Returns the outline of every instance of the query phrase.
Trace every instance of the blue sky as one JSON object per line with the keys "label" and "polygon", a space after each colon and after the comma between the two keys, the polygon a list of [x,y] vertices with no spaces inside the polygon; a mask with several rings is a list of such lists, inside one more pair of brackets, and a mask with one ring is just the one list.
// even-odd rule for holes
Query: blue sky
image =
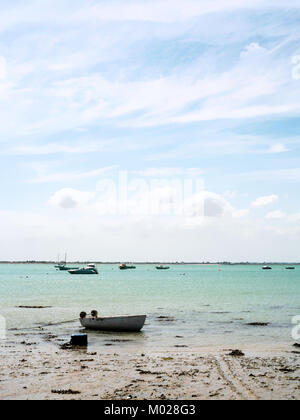
{"label": "blue sky", "polygon": [[[183,3],[176,0],[110,0],[86,1],[70,0],[0,2],[0,62],[1,232],[0,259],[52,259],[68,250],[71,259],[124,260],[208,260],[297,261],[300,242],[300,200],[298,194],[300,178],[300,101],[300,1],[243,0],[187,0]],[[201,180],[204,189],[195,193],[182,205],[180,214],[154,215],[147,211],[135,211],[135,203],[157,200],[161,203],[174,203],[176,194],[167,183],[152,192],[150,185],[154,179],[182,182],[186,179]],[[113,187],[119,188],[120,171],[126,171],[129,182],[136,182],[129,187],[128,212],[110,211]],[[103,191],[103,182],[112,189]]]}

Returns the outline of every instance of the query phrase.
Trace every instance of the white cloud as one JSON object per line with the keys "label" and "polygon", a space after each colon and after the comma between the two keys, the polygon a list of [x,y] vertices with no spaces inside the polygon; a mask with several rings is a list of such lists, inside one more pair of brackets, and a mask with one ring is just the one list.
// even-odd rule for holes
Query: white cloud
{"label": "white cloud", "polygon": [[265,196],[257,198],[256,200],[251,203],[251,206],[257,208],[263,207],[275,204],[278,200],[278,196],[276,195],[271,195],[269,196]]}
{"label": "white cloud", "polygon": [[[192,65],[180,71],[174,70],[162,77],[126,80],[126,78],[106,78],[99,74],[90,72],[87,76],[68,78],[57,77],[51,85],[32,92],[31,97],[41,98],[41,106],[44,111],[42,115],[50,115],[44,120],[24,121],[23,133],[34,133],[99,124],[101,121],[113,119],[120,125],[135,127],[144,127],[177,123],[181,124],[222,119],[236,119],[253,118],[266,115],[284,114],[299,111],[300,107],[293,88],[284,101],[282,99],[282,89],[288,91],[286,74],[282,63],[269,52],[262,52],[264,58],[258,67],[255,58],[250,54],[246,61],[242,59],[227,71],[219,72],[199,72],[199,66],[204,68],[200,57],[198,66]],[[20,101],[22,97],[21,92],[13,102]],[[197,106],[193,105],[193,110],[189,110],[189,105],[199,102]],[[139,112],[139,117],[132,114]]]}
{"label": "white cloud", "polygon": [[[279,0],[275,3],[268,0],[243,0],[242,2],[239,0],[187,0],[183,3],[177,0],[168,0],[134,1],[129,1],[125,3],[119,0],[111,0],[111,1],[86,8],[79,13],[73,14],[72,18],[80,20],[121,21],[144,21],[166,23],[179,22],[192,19],[207,14],[234,11],[244,9],[252,9],[285,8],[286,4],[283,0]],[[295,0],[290,0],[289,7],[294,7],[299,8],[299,3]]]}
{"label": "white cloud", "polygon": [[205,193],[204,194],[204,201],[203,205],[204,215],[206,217],[222,217],[225,211],[228,207],[228,205],[226,201],[220,196],[216,194],[207,192]]}
{"label": "white cloud", "polygon": [[182,176],[198,176],[203,174],[203,170],[199,168],[192,168],[172,167],[168,168],[162,167],[160,168],[148,168],[143,170],[137,171],[135,171],[135,173],[141,176],[148,177],[161,177]]}
{"label": "white cloud", "polygon": [[252,180],[263,180],[270,181],[274,182],[274,180],[287,181],[300,182],[300,168],[288,168],[286,169],[281,169],[267,170],[255,171],[247,173],[241,174],[242,177]]}
{"label": "white cloud", "polygon": [[270,147],[269,152],[270,153],[281,153],[288,152],[289,150],[284,144],[278,143],[280,144],[275,144]]}
{"label": "white cloud", "polygon": [[[106,121],[118,126],[147,127],[169,124],[182,124],[205,121],[243,119],[271,115],[292,114],[300,111],[300,106],[294,87],[290,82],[289,63],[272,49],[268,50],[255,43],[241,47],[242,57],[232,62],[230,57],[225,67],[218,66],[224,59],[224,54],[210,49],[204,55],[199,52],[198,59],[193,62],[189,62],[179,68],[171,65],[166,73],[162,68],[162,75],[151,71],[144,74],[144,66],[151,68],[153,64],[148,58],[146,64],[142,60],[135,64],[138,73],[131,71],[130,61],[124,62],[119,71],[101,73],[99,61],[94,61],[83,71],[68,71],[63,63],[59,64],[65,54],[55,47],[56,43],[62,42],[61,37],[66,34],[60,33],[47,47],[47,52],[38,51],[35,61],[29,54],[22,61],[12,64],[12,79],[15,84],[3,106],[0,113],[0,137],[39,134],[53,134],[65,130],[98,125]],[[160,2],[136,4],[137,9],[130,6],[118,3],[99,5],[95,8],[105,17],[105,9],[113,10],[116,5],[129,10],[128,16],[142,9],[155,8],[173,12],[177,8],[179,17],[187,9],[179,3],[171,1],[162,6]],[[191,2],[192,6],[198,9],[201,13],[207,9],[223,9],[225,4],[203,2]],[[81,58],[84,48],[77,48],[77,52],[71,54],[79,62],[90,62],[90,58],[94,56],[94,49],[88,52],[87,57]],[[46,154],[48,150],[72,150],[67,146],[50,145],[39,151]],[[38,147],[13,147],[18,152],[22,153],[38,152]],[[98,37],[87,32],[92,39],[91,44],[98,47]],[[131,40],[130,50],[135,43],[140,46],[140,40],[138,35]],[[106,44],[98,55],[109,54],[110,48]],[[123,60],[123,51],[120,47],[116,53],[116,59]],[[66,51],[75,49],[74,45],[67,43]],[[31,69],[31,77],[24,73],[24,68]],[[257,53],[258,49],[260,53],[260,63],[257,67]],[[52,71],[58,67],[68,72]],[[67,35],[74,34],[68,26]],[[85,26],[82,33],[83,40],[86,34]],[[117,37],[121,38],[123,33],[117,31]],[[123,17],[119,10],[115,15]],[[43,57],[49,52],[49,60]],[[30,41],[32,46],[37,42]]]}
{"label": "white cloud", "polygon": [[246,46],[245,50],[241,52],[241,56],[242,58],[246,58],[250,56],[255,56],[264,55],[267,51],[266,49],[262,47],[257,43],[252,43],[247,46]]}
{"label": "white cloud", "polygon": [[143,197],[142,202],[144,201],[144,198],[146,198],[146,202],[148,201],[149,205],[149,209],[155,214],[155,213],[159,214],[161,212],[162,214],[167,213],[171,213],[172,211],[178,203],[178,197],[176,189],[166,186],[168,187],[160,187],[150,190],[147,197]]}
{"label": "white cloud", "polygon": [[[256,58],[251,56],[246,63],[240,62],[228,72],[206,76],[184,75],[179,76],[174,74],[167,78],[140,83],[136,84],[136,88],[129,85],[118,86],[119,102],[125,92],[129,89],[133,92],[143,92],[138,98],[126,93],[126,105],[118,104],[111,117],[124,114],[140,109],[144,111],[144,115],[138,118],[128,118],[126,124],[143,127],[173,123],[190,123],[198,121],[206,121],[222,119],[237,119],[252,118],[267,115],[283,114],[300,110],[296,99],[283,103],[281,98],[275,98],[284,84],[284,78],[280,65],[277,69],[269,70],[273,60],[265,53],[267,62],[262,62],[260,67],[255,66]],[[201,105],[192,111],[184,108],[194,101],[201,101]],[[103,104],[95,110],[97,117],[108,111],[107,107]],[[95,113],[88,116],[95,118]],[[264,98],[262,103],[259,98]]]}
{"label": "white cloud", "polygon": [[277,210],[277,211],[270,212],[266,214],[265,218],[267,219],[274,220],[279,220],[283,219],[287,217],[286,213],[285,213],[281,211]]}
{"label": "white cloud", "polygon": [[84,192],[77,190],[69,188],[65,188],[58,191],[50,198],[49,203],[54,206],[65,209],[72,209],[78,207],[86,206],[95,196],[95,193],[91,192]]}
{"label": "white cloud", "polygon": [[293,222],[299,222],[300,220],[300,213],[295,213],[297,214],[294,214],[290,216],[290,220]]}
{"label": "white cloud", "polygon": [[5,79],[7,75],[7,63],[5,58],[1,56],[0,57],[0,82],[1,80],[1,79]]}
{"label": "white cloud", "polygon": [[83,172],[67,172],[47,174],[40,174],[36,178],[26,181],[29,183],[41,183],[58,182],[62,182],[78,180],[99,176],[107,173],[118,168],[114,165],[108,167],[100,168],[95,170]]}
{"label": "white cloud", "polygon": [[[193,140],[178,144],[172,144],[168,151],[162,151],[149,155],[147,159],[153,161],[158,161],[169,160],[180,157],[181,158],[192,158],[196,155],[200,154],[202,155],[206,154],[215,156],[218,155],[240,155],[269,154],[270,152],[270,141],[267,139],[259,136],[247,135],[228,134],[223,132],[219,132],[214,127],[213,132],[204,132],[201,139]],[[291,138],[290,137],[289,142],[299,143],[299,140]]]}
{"label": "white cloud", "polygon": [[283,0],[272,1],[268,0],[187,0],[183,3],[178,0],[129,0],[125,2],[122,0],[115,0],[92,2],[87,2],[83,5],[79,2],[71,0],[44,2],[43,8],[38,7],[39,3],[34,0],[25,2],[21,0],[16,7],[15,2],[8,2],[0,6],[0,15],[1,31],[5,30],[23,25],[46,25],[50,21],[54,21],[66,26],[72,24],[76,25],[94,22],[120,22],[124,21],[133,22],[173,23],[187,21],[207,14],[216,13],[224,13],[247,10],[261,11],[265,12],[271,9],[299,9],[299,0],[289,0],[288,4]]}
{"label": "white cloud", "polygon": [[72,144],[54,143],[46,144],[24,145],[15,146],[7,150],[6,154],[19,155],[45,155],[63,153],[76,154],[80,154],[96,152],[102,151],[106,146],[112,143],[112,140],[107,140],[93,141],[85,140],[87,141],[74,142],[73,140]]}
{"label": "white cloud", "polygon": [[232,213],[233,218],[238,218],[236,219],[243,218],[249,215],[250,211],[249,209],[234,209],[233,208]]}
{"label": "white cloud", "polygon": [[236,197],[237,196],[237,192],[235,191],[228,190],[224,192],[223,196],[226,198],[227,198],[231,199]]}
{"label": "white cloud", "polygon": [[207,191],[203,191],[190,197],[185,204],[184,209],[184,214],[189,218],[203,219],[206,218],[216,219],[227,218],[240,218],[245,216],[249,213],[247,209],[237,209],[232,206],[224,197],[218,194],[211,192]]}

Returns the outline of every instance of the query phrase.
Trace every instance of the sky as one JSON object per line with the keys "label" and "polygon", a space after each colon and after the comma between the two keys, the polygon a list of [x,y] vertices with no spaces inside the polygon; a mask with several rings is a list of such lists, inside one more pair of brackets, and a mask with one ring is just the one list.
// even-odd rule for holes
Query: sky
{"label": "sky", "polygon": [[0,221],[0,260],[55,260],[67,251],[69,260],[122,261],[276,261],[297,262],[300,258],[300,2],[276,0],[125,0],[0,0],[0,190],[1,194]]}

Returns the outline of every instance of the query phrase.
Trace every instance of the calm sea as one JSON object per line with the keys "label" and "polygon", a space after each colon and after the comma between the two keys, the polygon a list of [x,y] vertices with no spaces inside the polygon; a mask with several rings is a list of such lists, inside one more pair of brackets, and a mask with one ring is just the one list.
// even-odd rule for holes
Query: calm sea
{"label": "calm sea", "polygon": [[[137,346],[141,349],[176,346],[198,347],[215,346],[262,345],[271,346],[291,344],[295,341],[291,338],[292,317],[300,314],[300,267],[290,271],[283,266],[274,266],[273,270],[263,271],[260,266],[218,266],[176,265],[165,271],[157,270],[151,265],[138,265],[136,270],[120,271],[116,265],[98,265],[99,276],[72,276],[67,272],[56,271],[53,265],[0,265],[0,315],[6,319],[9,340],[25,331],[35,334],[39,326],[54,324],[46,329],[63,340],[73,333],[81,331],[77,317],[82,310],[89,312],[96,308],[101,315],[148,314],[147,322],[141,334],[115,334],[93,333],[89,334],[91,347],[114,345],[120,339],[124,346]],[[50,306],[45,309],[22,309],[18,306]],[[271,323],[264,327],[254,327],[246,324],[255,322]],[[73,319],[73,323],[62,323]]]}

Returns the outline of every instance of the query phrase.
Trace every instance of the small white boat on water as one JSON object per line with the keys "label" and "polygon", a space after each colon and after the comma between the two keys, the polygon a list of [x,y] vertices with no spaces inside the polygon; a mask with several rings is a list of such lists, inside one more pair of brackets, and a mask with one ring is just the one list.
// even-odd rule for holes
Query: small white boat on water
{"label": "small white boat on water", "polygon": [[98,317],[97,311],[92,311],[92,316],[88,316],[84,311],[80,315],[80,319],[81,325],[87,329],[102,331],[129,332],[139,332],[143,327],[145,323],[146,319],[146,315],[127,316],[105,317]]}
{"label": "small white boat on water", "polygon": [[119,267],[120,271],[121,270],[136,269],[136,266],[124,264],[121,264]]}

